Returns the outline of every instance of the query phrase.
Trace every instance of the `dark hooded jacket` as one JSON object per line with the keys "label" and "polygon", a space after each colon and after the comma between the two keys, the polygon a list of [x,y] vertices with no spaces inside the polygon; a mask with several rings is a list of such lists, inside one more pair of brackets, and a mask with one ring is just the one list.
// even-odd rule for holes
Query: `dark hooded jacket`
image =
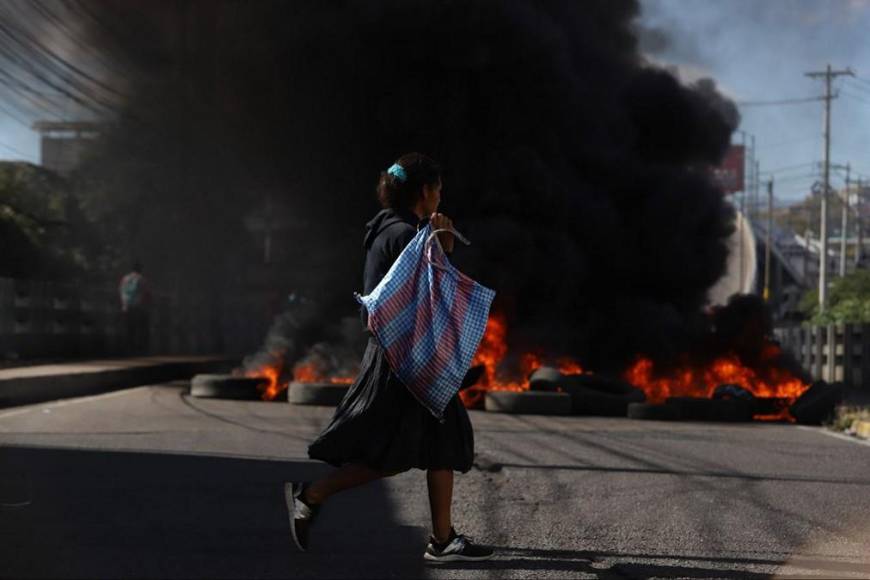
{"label": "dark hooded jacket", "polygon": [[[373,219],[366,224],[366,233],[364,238],[365,260],[363,286],[363,295],[368,295],[381,281],[404,248],[415,236],[419,227],[425,226],[426,219],[421,222],[413,212],[387,208],[380,211]],[[360,307],[363,325],[367,327],[367,313],[364,307]]]}

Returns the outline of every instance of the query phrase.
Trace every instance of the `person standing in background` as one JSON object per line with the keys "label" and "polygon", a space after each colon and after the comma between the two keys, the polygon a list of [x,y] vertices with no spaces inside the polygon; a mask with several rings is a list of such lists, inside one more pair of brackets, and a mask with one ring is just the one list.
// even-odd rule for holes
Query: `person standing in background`
{"label": "person standing in background", "polygon": [[126,339],[126,348],[127,354],[146,354],[149,346],[149,314],[151,299],[151,292],[147,281],[142,272],[142,265],[138,261],[133,264],[132,271],[122,277],[119,284],[119,295],[125,323]]}

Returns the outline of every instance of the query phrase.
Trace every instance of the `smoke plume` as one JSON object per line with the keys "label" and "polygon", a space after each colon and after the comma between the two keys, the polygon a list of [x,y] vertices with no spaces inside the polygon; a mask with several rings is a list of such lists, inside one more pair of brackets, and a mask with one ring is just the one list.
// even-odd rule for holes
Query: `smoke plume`
{"label": "smoke plume", "polygon": [[94,176],[109,174],[130,195],[132,246],[168,275],[223,289],[262,257],[257,233],[245,234],[243,218],[270,200],[280,200],[286,226],[276,229],[271,282],[317,298],[327,323],[353,312],[352,292],[361,288],[363,225],[377,209],[373,190],[379,173],[403,153],[420,150],[439,160],[445,169],[442,209],[474,243],[454,254],[458,267],[498,292],[495,307],[507,316],[512,346],[574,356],[590,369],[620,369],[639,351],[664,361],[687,347],[707,324],[702,314],[707,289],[723,274],[733,214],[706,171],[723,156],[738,120],[736,110],[708,80],[687,86],[641,59],[634,24],[639,9],[636,1],[493,1],[261,2],[197,1],[162,3],[128,1],[92,3],[99,21],[117,25],[112,37],[95,30],[95,39],[139,64],[136,75],[126,80],[131,97]]}

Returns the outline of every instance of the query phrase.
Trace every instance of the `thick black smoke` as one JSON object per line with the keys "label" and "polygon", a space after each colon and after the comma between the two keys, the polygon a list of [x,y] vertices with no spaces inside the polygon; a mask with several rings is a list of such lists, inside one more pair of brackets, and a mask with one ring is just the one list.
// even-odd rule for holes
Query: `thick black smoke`
{"label": "thick black smoke", "polygon": [[276,259],[280,285],[314,296],[336,320],[355,307],[350,294],[361,286],[363,224],[377,209],[373,192],[378,174],[404,152],[422,151],[439,160],[445,168],[443,207],[474,245],[456,252],[457,265],[498,292],[496,307],[508,316],[512,346],[576,356],[591,369],[618,368],[640,351],[663,360],[687,347],[706,323],[700,314],[708,288],[723,274],[733,215],[706,171],[722,157],[737,122],[736,109],[707,81],[686,87],[668,73],[643,64],[632,27],[640,9],[635,1],[526,1],[208,2],[93,2],[94,37],[138,66],[124,82],[132,96],[99,167],[111,167],[116,186],[137,192],[130,227],[138,232],[129,247],[166,272],[215,283],[244,271],[244,262],[262,258],[243,229],[242,219],[269,200],[280,199],[285,218]]}

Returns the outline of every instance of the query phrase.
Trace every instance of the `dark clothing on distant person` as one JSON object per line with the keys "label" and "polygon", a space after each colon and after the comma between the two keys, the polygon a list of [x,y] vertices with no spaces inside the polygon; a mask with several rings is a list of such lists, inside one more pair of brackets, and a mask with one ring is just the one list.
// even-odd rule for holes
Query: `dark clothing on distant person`
{"label": "dark clothing on distant person", "polygon": [[[416,399],[392,371],[380,344],[373,336],[368,343],[358,376],[337,408],[331,422],[309,448],[309,456],[337,466],[348,463],[358,463],[386,472],[401,472],[412,468],[427,469],[449,469],[466,472],[471,468],[474,454],[474,434],[467,412],[457,395],[448,403],[441,423]],[[363,295],[369,294],[380,282],[405,247],[428,220],[419,220],[413,213],[386,209],[378,213],[368,224],[364,240],[365,257]],[[367,312],[362,308],[363,325],[367,326]]]}
{"label": "dark clothing on distant person", "polygon": [[126,338],[126,348],[127,354],[140,355],[148,354],[149,349],[150,335],[150,313],[147,309],[139,307],[134,307],[129,309],[124,313]]}

